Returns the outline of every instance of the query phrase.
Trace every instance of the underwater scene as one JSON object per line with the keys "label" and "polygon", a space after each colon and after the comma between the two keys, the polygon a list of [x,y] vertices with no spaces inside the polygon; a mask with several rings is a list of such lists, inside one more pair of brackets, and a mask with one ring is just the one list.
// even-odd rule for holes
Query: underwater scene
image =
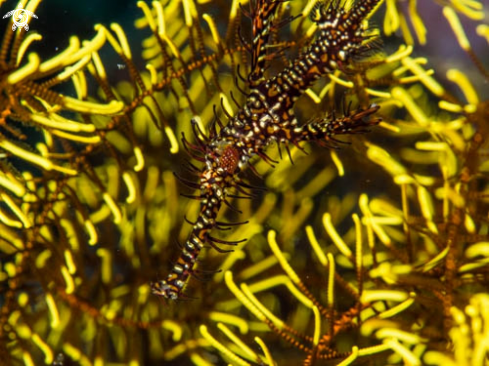
{"label": "underwater scene", "polygon": [[173,365],[406,365],[483,366],[489,364],[489,0],[193,0],[125,1],[0,0],[0,365],[104,366]]}

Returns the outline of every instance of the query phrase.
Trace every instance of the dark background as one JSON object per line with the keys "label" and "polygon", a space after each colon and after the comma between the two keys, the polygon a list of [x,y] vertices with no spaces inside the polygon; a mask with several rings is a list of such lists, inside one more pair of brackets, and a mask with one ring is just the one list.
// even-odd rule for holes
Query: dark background
{"label": "dark background", "polygon": [[[82,1],[62,0],[43,0],[34,12],[39,18],[30,18],[29,23],[30,28],[29,32],[35,32],[41,34],[43,38],[41,41],[35,42],[30,46],[28,52],[37,52],[43,60],[49,59],[67,47],[71,36],[77,35],[81,41],[91,39],[95,36],[94,24],[102,24],[108,28],[113,21],[119,23],[125,31],[134,56],[138,57],[142,39],[149,35],[149,31],[144,32],[142,37],[140,31],[135,32],[134,21],[142,16],[142,11],[136,6],[137,0],[86,0]],[[120,63],[120,59],[113,52],[109,55],[105,54],[108,47],[104,47],[101,54],[105,65],[107,60],[114,62],[114,68],[107,68],[107,73],[117,69],[116,63]],[[1,17],[9,11],[17,7],[18,1],[7,0],[0,8]],[[9,19],[0,19],[0,34],[2,38],[6,31],[11,32]]]}
{"label": "dark background", "polygon": [[[133,28],[132,26],[134,19],[142,14],[140,10],[136,5],[136,0],[86,0],[82,1],[62,0],[43,0],[35,12],[39,19],[32,19],[29,21],[30,29],[43,35],[43,45],[49,50],[55,51],[57,47],[63,47],[67,45],[69,37],[76,34],[82,39],[91,38],[95,33],[93,28],[94,24],[101,23],[107,26],[112,22],[116,21],[122,25],[124,29],[129,30]],[[7,12],[16,8],[18,1],[13,1],[9,0],[4,3],[1,8],[2,12],[2,17]],[[7,23],[7,19],[1,19],[1,21]],[[2,27],[2,34],[4,31],[4,27]]]}

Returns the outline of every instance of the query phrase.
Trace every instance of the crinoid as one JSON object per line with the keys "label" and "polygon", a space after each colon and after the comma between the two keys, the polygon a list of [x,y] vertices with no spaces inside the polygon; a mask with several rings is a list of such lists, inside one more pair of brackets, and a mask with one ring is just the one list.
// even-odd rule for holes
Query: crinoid
{"label": "crinoid", "polygon": [[267,147],[273,143],[284,145],[288,153],[290,144],[300,148],[302,142],[314,141],[327,146],[339,135],[359,133],[380,120],[368,118],[379,109],[375,104],[340,117],[332,117],[303,124],[299,124],[293,110],[296,100],[321,77],[337,70],[344,70],[352,59],[360,56],[371,48],[370,43],[372,39],[365,35],[364,21],[380,1],[376,0],[363,1],[344,9],[344,1],[321,2],[316,5],[310,16],[316,27],[313,40],[292,62],[275,76],[267,78],[264,73],[272,56],[269,52],[270,32],[281,24],[274,18],[281,1],[258,0],[252,4],[249,14],[253,25],[252,40],[250,44],[244,43],[251,54],[251,69],[246,81],[249,89],[244,104],[234,116],[228,115],[228,122],[223,124],[216,114],[216,122],[207,135],[198,127],[197,121],[191,121],[196,142],[191,143],[184,136],[182,140],[192,158],[202,163],[204,167],[198,168],[191,164],[189,169],[198,177],[198,183],[182,180],[191,187],[200,189],[200,194],[196,197],[200,202],[200,213],[178,259],[167,278],[152,284],[152,293],[174,300],[180,297],[202,248],[207,244],[220,252],[230,251],[221,249],[220,245],[235,246],[239,241],[226,241],[212,236],[211,231],[217,227],[225,225],[217,221],[217,215],[223,204],[230,206],[227,198],[233,190],[247,197],[251,197],[250,186],[241,179],[240,173],[250,165],[250,161],[255,155],[272,165],[276,163],[266,152]]}
{"label": "crinoid", "polygon": [[[40,16],[28,29],[12,31],[11,19],[4,19],[0,61],[0,364],[10,365],[188,365],[231,364],[235,365],[428,364],[484,365],[487,360],[488,221],[487,98],[474,81],[486,75],[484,50],[471,40],[470,27],[489,40],[489,28],[480,20],[485,10],[480,0],[454,0],[449,2],[332,0],[315,5],[315,1],[165,0],[135,3],[142,11],[134,26],[97,24],[87,37],[73,25],[59,52],[50,44],[45,14],[57,15],[38,0],[19,3]],[[456,39],[476,66],[461,72],[448,59],[442,62],[451,69],[444,83],[439,63],[413,42],[386,35],[381,49],[378,34],[414,26],[417,34],[433,34],[433,22],[422,25],[426,3],[437,6],[455,32],[446,32],[451,42]],[[169,278],[159,276],[179,256]],[[178,177],[194,190],[181,192]],[[15,8],[1,1],[2,15]],[[468,23],[460,24],[459,14],[471,15]],[[378,28],[367,25],[385,15]],[[346,136],[371,129],[374,133]],[[284,154],[294,162],[279,162]]]}

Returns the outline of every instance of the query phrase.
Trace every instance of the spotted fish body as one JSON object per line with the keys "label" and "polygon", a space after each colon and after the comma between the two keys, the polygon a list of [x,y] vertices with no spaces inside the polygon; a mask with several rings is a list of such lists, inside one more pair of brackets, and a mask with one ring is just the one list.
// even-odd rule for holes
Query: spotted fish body
{"label": "spotted fish body", "polygon": [[349,10],[344,10],[336,0],[326,5],[322,3],[316,6],[311,18],[317,25],[316,38],[309,47],[296,58],[289,66],[272,78],[266,79],[263,74],[266,60],[266,47],[274,14],[279,2],[268,0],[257,0],[253,13],[253,35],[251,71],[248,78],[249,93],[243,106],[224,128],[210,137],[198,150],[203,154],[204,167],[200,173],[200,213],[184,246],[181,254],[167,278],[152,284],[152,293],[171,299],[179,299],[201,251],[206,243],[219,250],[216,244],[235,244],[213,238],[210,233],[217,225],[216,221],[218,213],[223,203],[227,204],[226,197],[231,189],[238,187],[242,184],[238,174],[248,166],[249,160],[256,155],[266,160],[270,160],[265,152],[267,146],[274,142],[297,145],[304,141],[321,141],[326,142],[333,136],[352,133],[377,122],[368,120],[370,115],[376,112],[379,107],[373,106],[364,110],[359,110],[347,116],[312,122],[299,125],[294,113],[293,107],[298,98],[321,77],[347,65],[351,58],[360,55],[366,48],[362,22],[381,0],[368,0],[360,1]]}

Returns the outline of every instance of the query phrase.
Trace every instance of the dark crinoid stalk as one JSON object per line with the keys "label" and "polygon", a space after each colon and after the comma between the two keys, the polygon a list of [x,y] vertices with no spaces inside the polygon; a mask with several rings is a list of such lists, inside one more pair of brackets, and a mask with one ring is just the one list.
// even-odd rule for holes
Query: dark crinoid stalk
{"label": "dark crinoid stalk", "polygon": [[267,53],[270,32],[274,24],[274,15],[281,2],[268,0],[257,0],[252,7],[253,41],[249,48],[252,56],[251,70],[247,78],[249,90],[243,107],[224,125],[219,121],[220,130],[213,128],[207,138],[193,122],[197,143],[193,144],[183,139],[184,144],[195,159],[204,163],[201,169],[192,166],[200,178],[196,187],[200,188],[200,213],[178,259],[167,278],[152,284],[152,293],[171,299],[178,299],[192,271],[201,249],[207,244],[221,252],[217,244],[234,245],[238,243],[220,240],[211,236],[211,231],[220,224],[215,220],[223,203],[228,204],[226,198],[231,188],[243,192],[247,186],[240,178],[240,173],[248,166],[250,158],[257,156],[268,162],[273,162],[264,150],[272,143],[284,144],[287,151],[290,144],[298,146],[304,141],[316,141],[325,145],[337,135],[357,133],[380,121],[368,118],[377,111],[378,107],[373,105],[366,109],[359,109],[340,118],[330,117],[300,125],[295,117],[293,107],[298,98],[321,77],[339,69],[344,69],[353,57],[358,57],[371,47],[369,43],[372,39],[365,35],[364,21],[380,0],[360,1],[349,9],[343,7],[344,1],[333,1],[317,4],[310,17],[317,25],[315,37],[312,42],[294,61],[275,76],[267,79],[263,74],[268,60]]}

